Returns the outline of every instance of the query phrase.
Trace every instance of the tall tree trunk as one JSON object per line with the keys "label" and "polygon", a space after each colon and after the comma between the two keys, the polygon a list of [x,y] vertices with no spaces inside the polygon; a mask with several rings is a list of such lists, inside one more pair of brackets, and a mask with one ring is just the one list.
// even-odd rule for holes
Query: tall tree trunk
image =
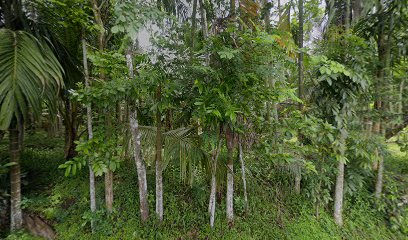
{"label": "tall tree trunk", "polygon": [[[156,127],[157,131],[156,134],[156,213],[158,217],[160,222],[163,220],[163,184],[162,173],[163,169],[162,154],[162,132],[161,113],[159,107],[157,107],[156,112]],[[158,104],[161,100],[161,86],[160,84],[157,88],[156,95]]]}
{"label": "tall tree trunk", "polygon": [[[98,6],[98,1],[96,0],[92,0],[92,9],[94,14],[94,18],[96,23],[98,26],[99,33],[98,36],[98,46],[99,50],[101,53],[104,51],[106,43],[106,35],[105,28],[101,11],[101,6]],[[105,202],[106,208],[108,212],[112,212],[113,202],[113,173],[109,167],[105,175]],[[105,75],[104,73],[100,73],[100,79],[103,80],[105,79]],[[109,126],[107,126],[107,129],[109,129]]]}
{"label": "tall tree trunk", "polygon": [[[90,204],[91,212],[95,212],[96,210],[96,205],[95,184],[95,176],[92,167],[92,162],[88,162],[89,168],[89,177],[90,199]],[[90,84],[88,68],[87,59],[87,51],[86,42],[84,38],[82,38],[83,63],[84,73],[85,82],[85,86],[88,90],[90,88]],[[88,138],[90,141],[93,137],[92,115],[92,111],[91,104],[86,105],[87,118]],[[91,227],[93,233],[95,230],[94,222],[95,221],[91,220]]]}
{"label": "tall tree trunk", "polygon": [[[204,40],[205,39],[207,39],[209,35],[208,30],[207,19],[206,15],[206,11],[204,7],[203,0],[199,0],[200,8],[201,22],[201,26]],[[210,64],[210,55],[207,51],[205,54],[205,66],[209,66]],[[208,78],[207,76],[206,78]]]}
{"label": "tall tree trunk", "polygon": [[[342,226],[343,224],[342,212],[343,208],[344,188],[344,171],[345,165],[344,161],[346,144],[346,136],[344,133],[340,133],[340,142],[341,146],[340,153],[341,159],[338,163],[336,181],[335,187],[334,208],[334,217],[335,221],[338,226]],[[343,120],[345,116],[345,114],[344,113],[343,116]],[[343,130],[345,130],[344,127]]]}
{"label": "tall tree trunk", "polygon": [[146,170],[144,162],[141,156],[141,136],[139,131],[139,127],[137,117],[137,110],[135,110],[129,118],[130,120],[130,125],[132,137],[133,146],[134,146],[133,152],[133,156],[135,161],[138,177],[139,195],[140,208],[141,218],[142,222],[146,222],[149,217],[149,209],[147,195],[148,194],[147,189],[147,185]]}
{"label": "tall tree trunk", "polygon": [[[139,130],[139,126],[137,116],[137,108],[132,114],[129,110],[130,117],[128,117],[130,122],[130,129],[132,138],[133,146],[133,156],[135,161],[137,172],[138,178],[139,194],[140,210],[141,218],[142,222],[146,222],[149,217],[149,209],[147,195],[147,188],[146,167],[141,155],[141,135]],[[133,64],[131,52],[130,50],[126,55],[127,64],[129,71],[129,75],[132,80],[134,75],[133,68]]]}
{"label": "tall tree trunk", "polygon": [[[202,31],[204,39],[206,39],[208,36],[208,29],[207,20],[206,11],[203,2],[203,0],[199,0],[200,10],[201,19]],[[207,56],[206,54],[206,58],[207,60]],[[209,65],[209,62],[208,63]]]}
{"label": "tall tree trunk", "polygon": [[46,128],[47,134],[47,138],[54,138],[56,136],[57,128],[57,117],[53,116],[49,113],[48,112],[47,119],[47,130]]}
{"label": "tall tree trunk", "polygon": [[267,10],[265,13],[264,19],[265,25],[266,32],[267,31],[271,30],[270,29],[270,15],[269,0],[263,0],[263,5],[264,9],[268,9]]}
{"label": "tall tree trunk", "polygon": [[21,204],[21,181],[20,158],[20,149],[19,137],[20,137],[18,124],[16,120],[9,129],[10,147],[9,145],[10,157],[10,162],[16,163],[16,165],[12,166],[10,170],[10,184],[11,188],[10,195],[10,200],[11,204],[10,209],[10,227],[11,231],[15,231],[21,229],[23,222]]}
{"label": "tall tree trunk", "polygon": [[243,184],[244,198],[245,210],[247,213],[249,208],[248,201],[247,189],[246,178],[246,173],[245,162],[243,156],[243,151],[242,146],[241,139],[239,139],[239,157],[241,165],[242,178]]}
{"label": "tall tree trunk", "polygon": [[[392,33],[393,25],[393,16],[392,13],[389,22],[388,21],[389,26],[389,30],[387,36],[387,41],[385,41],[385,32],[384,28],[385,22],[380,28],[378,39],[378,56],[380,62],[378,72],[378,78],[379,84],[387,85],[392,83],[387,82],[391,76],[390,64],[391,56]],[[377,148],[378,162],[378,169],[376,182],[375,187],[375,197],[380,199],[382,192],[383,178],[384,162],[384,158],[379,152]],[[382,119],[381,128],[381,135],[385,137],[386,129],[387,124],[384,118]],[[386,111],[386,104],[383,101],[381,109],[382,112]]]}
{"label": "tall tree trunk", "polygon": [[[105,206],[107,210],[108,213],[111,213],[113,209],[114,194],[113,193],[113,171],[108,167],[107,171],[104,175],[105,189]],[[107,138],[109,138],[113,137],[109,130],[105,133]],[[109,129],[111,128],[111,124],[109,123],[105,123],[107,129]],[[106,111],[107,117],[108,119],[110,116],[110,111]]]}
{"label": "tall tree trunk", "polygon": [[191,37],[190,35],[191,39],[190,54],[190,59],[192,59],[195,45],[195,35],[197,26],[196,21],[197,5],[197,1],[199,0],[193,0],[193,5],[192,14],[191,18],[192,18]]}
{"label": "tall tree trunk", "polygon": [[20,150],[20,152],[24,151],[24,143],[23,145],[25,133],[25,129],[24,124],[26,123],[22,121],[24,120],[22,116],[20,116],[20,118],[22,122],[18,123],[17,126],[19,135],[18,139]]}
{"label": "tall tree trunk", "polygon": [[344,181],[344,163],[341,159],[338,164],[336,182],[335,189],[334,210],[334,218],[337,225],[342,226],[343,224],[342,212],[343,208],[343,201]]}
{"label": "tall tree trunk", "polygon": [[[203,3],[203,0],[199,0],[200,8],[201,22],[201,26],[204,40],[205,39],[207,39],[209,35],[208,29],[207,18],[205,7]],[[207,51],[205,54],[205,66],[209,66],[210,64],[210,55]],[[207,76],[206,78],[208,78]]]}
{"label": "tall tree trunk", "polygon": [[[216,176],[218,157],[221,146],[222,141],[221,132],[221,126],[220,128],[220,133],[218,145],[217,145],[212,154],[211,161],[212,166],[211,171],[210,194],[209,200],[208,211],[210,215],[210,227],[213,228],[214,226],[215,219],[216,197],[216,193],[217,189],[216,188],[217,184],[216,180]],[[206,11],[204,7],[203,0],[199,0],[200,8],[201,22],[201,26],[204,39],[207,39],[209,35],[206,15]],[[206,53],[205,58],[205,66],[209,66],[210,64],[210,57],[209,53]]]}
{"label": "tall tree trunk", "polygon": [[[303,0],[299,0],[298,3],[299,19],[298,48],[299,46],[298,65],[298,98],[301,99],[303,98],[303,90],[304,74],[303,67],[304,69],[303,63],[304,55],[303,51],[304,37],[304,7]],[[299,172],[296,174],[295,179],[295,192],[300,195],[301,185],[301,168],[299,168]],[[299,141],[301,145],[302,143],[302,136],[300,132],[299,131],[298,137],[299,135]],[[301,103],[299,103],[299,110],[301,111],[303,107]]]}
{"label": "tall tree trunk", "polygon": [[352,9],[353,7],[352,11],[353,9],[352,17],[352,21],[353,23],[357,23],[361,15],[363,8],[362,4],[362,0],[354,0],[353,2]]}
{"label": "tall tree trunk", "polygon": [[[374,123],[372,127],[372,134],[376,136],[380,133],[381,125],[381,121],[379,117],[378,116]],[[378,114],[382,108],[382,102],[380,98],[378,97],[374,104],[374,109],[378,110],[377,111]],[[378,159],[380,158],[379,154],[378,149],[375,151],[376,159],[373,163],[372,168],[375,171],[379,170],[378,169]],[[379,84],[378,82],[377,84]]]}
{"label": "tall tree trunk", "polygon": [[233,200],[234,194],[234,181],[233,160],[233,150],[234,134],[230,126],[227,126],[226,131],[227,154],[227,184],[226,205],[226,214],[228,222],[230,226],[233,224],[234,218]]}
{"label": "tall tree trunk", "polygon": [[[268,100],[266,103],[267,113],[266,118],[269,124],[270,123],[271,123],[272,118],[271,117],[272,115],[275,122],[275,125],[278,121],[278,107],[276,103],[274,102],[271,104]],[[265,23],[265,27],[266,31],[270,30],[270,9],[268,6],[268,10],[265,14],[264,19]],[[275,85],[276,81],[273,77],[273,79],[268,79],[268,87],[275,88]],[[269,0],[265,0],[263,2],[265,8],[269,4]],[[275,136],[278,136],[278,133],[276,128],[274,128]],[[275,138],[272,139],[274,145],[276,143]],[[269,87],[269,82],[271,85]]]}
{"label": "tall tree trunk", "polygon": [[[216,198],[216,184],[217,186],[216,179],[216,165],[213,165],[216,164],[214,160],[213,161],[212,165],[213,164],[212,168],[211,173],[211,184],[210,189],[209,208],[208,210],[210,214],[210,227],[212,228],[214,227],[215,217]],[[214,156],[213,157],[214,159]]]}
{"label": "tall tree trunk", "polygon": [[77,138],[77,111],[76,104],[71,102],[69,98],[65,99],[65,114],[63,122],[64,123],[65,131],[65,136],[64,157],[66,159],[70,159],[74,158],[77,154],[75,150],[76,146],[75,142]]}
{"label": "tall tree trunk", "polygon": [[[114,197],[113,192],[113,172],[108,166],[108,169],[104,176],[105,178],[105,202],[106,208],[108,213],[112,213],[113,209],[113,201]],[[105,142],[106,142],[108,138],[113,138],[111,130],[112,128],[111,115],[111,111],[107,110],[105,112],[105,119],[106,133],[105,131],[106,137]]]}
{"label": "tall tree trunk", "polygon": [[113,174],[112,170],[108,169],[108,170],[105,174],[105,200],[106,208],[108,213],[112,213],[113,209]]}
{"label": "tall tree trunk", "polygon": [[[128,158],[130,155],[132,147],[131,138],[131,133],[130,131],[126,131],[123,140],[123,146],[125,146],[124,155],[125,158]],[[125,118],[124,122],[130,122],[130,118],[131,114],[129,101],[125,100],[124,103],[124,113],[126,120]],[[127,59],[127,54],[126,57]]]}
{"label": "tall tree trunk", "polygon": [[378,158],[378,169],[376,182],[375,189],[375,196],[378,200],[381,196],[382,192],[383,178],[384,160],[382,156],[378,153],[378,149],[376,149],[376,156],[380,156]]}
{"label": "tall tree trunk", "polygon": [[303,56],[304,58],[303,49],[303,21],[304,23],[303,14],[303,0],[299,0],[299,7],[298,5],[299,11],[299,26],[298,45],[299,49],[300,49],[298,57],[298,96],[301,100],[302,99],[303,93]]}
{"label": "tall tree trunk", "polygon": [[[385,30],[385,24],[383,21],[378,27],[378,35],[377,42],[378,56],[379,64],[377,70],[376,76],[375,91],[375,97],[374,108],[377,114],[379,115],[373,125],[373,134],[379,135],[381,131],[381,124],[385,124],[381,122],[382,118],[383,107],[382,90],[383,83],[385,74],[386,56],[386,51]],[[378,170],[378,161],[376,160],[373,164],[373,170],[376,171]],[[380,2],[377,7],[378,7],[378,12],[380,12],[382,8],[382,4]],[[381,158],[380,157],[377,150],[377,159]]]}
{"label": "tall tree trunk", "polygon": [[102,19],[101,10],[99,5],[98,7],[98,1],[96,0],[92,0],[92,9],[94,14],[94,18],[96,23],[98,26],[99,33],[98,38],[98,46],[100,51],[103,51],[105,46],[105,36],[106,38],[104,23]]}
{"label": "tall tree trunk", "polygon": [[346,0],[346,5],[345,20],[345,29],[348,30],[349,30],[350,25],[351,9],[351,5],[350,0]]}
{"label": "tall tree trunk", "polygon": [[[209,201],[208,211],[210,215],[210,227],[213,228],[214,226],[215,219],[216,197],[216,193],[217,189],[216,188],[217,184],[216,179],[216,175],[218,160],[219,153],[221,149],[222,140],[221,133],[222,128],[220,126],[220,132],[218,144],[214,150],[212,154],[211,161],[212,164],[211,173],[210,194]],[[207,39],[209,35],[205,8],[204,7],[203,0],[199,0],[200,8],[201,22],[201,26],[204,39]],[[209,53],[206,53],[205,58],[205,66],[209,66],[210,64],[210,57]]]}
{"label": "tall tree trunk", "polygon": [[336,12],[335,4],[336,0],[325,0],[325,10],[328,17],[327,22],[327,28],[329,28],[331,26],[334,16]]}
{"label": "tall tree trunk", "polygon": [[216,179],[216,175],[218,160],[219,153],[221,150],[222,138],[220,132],[220,139],[219,139],[217,147],[213,150],[211,161],[212,159],[211,179],[210,197],[209,202],[209,208],[208,210],[210,214],[210,227],[213,228],[214,226],[215,218],[216,198],[216,188],[217,184]]}
{"label": "tall tree trunk", "polygon": [[403,100],[405,84],[405,78],[402,78],[399,87],[399,94],[398,99],[399,97],[398,106],[398,114],[399,114],[402,121],[403,121]]}
{"label": "tall tree trunk", "polygon": [[[341,111],[341,117],[343,122],[340,125],[340,146],[341,144],[340,153],[341,158],[338,163],[336,181],[335,189],[334,206],[334,217],[335,221],[338,226],[343,226],[343,220],[342,213],[343,209],[344,191],[344,177],[345,161],[344,163],[345,156],[346,144],[347,132],[345,127],[346,123],[346,119],[345,108],[343,107]],[[346,0],[346,6],[344,20],[344,26],[346,31],[348,31],[350,26],[349,16],[350,14],[350,0]]]}

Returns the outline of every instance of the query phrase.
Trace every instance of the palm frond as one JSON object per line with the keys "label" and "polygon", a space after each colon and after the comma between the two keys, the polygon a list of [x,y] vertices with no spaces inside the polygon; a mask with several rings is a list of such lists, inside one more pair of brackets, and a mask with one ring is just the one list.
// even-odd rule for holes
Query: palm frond
{"label": "palm frond", "polygon": [[193,181],[193,172],[196,167],[200,162],[206,158],[205,152],[201,149],[199,143],[198,138],[195,134],[194,129],[182,127],[177,129],[171,130],[163,134],[165,143],[165,157],[169,161],[172,159],[179,160],[180,173],[180,177],[182,181],[191,185]]}
{"label": "palm frond", "polygon": [[[181,127],[176,129],[165,132],[163,132],[163,169],[166,169],[170,162],[178,160],[177,164],[179,164],[180,170],[180,179],[186,183],[192,184],[194,170],[199,163],[206,158],[205,152],[200,148],[198,138],[192,128]],[[140,126],[143,145],[143,153],[146,162],[150,163],[150,165],[154,164],[155,148],[155,141],[157,132],[156,127],[150,126]]]}
{"label": "palm frond", "polygon": [[42,103],[44,98],[50,100],[56,96],[58,91],[63,87],[63,69],[48,46],[27,32],[21,31],[13,31],[6,29],[0,29],[0,129],[7,129],[14,117],[18,119],[21,114],[24,119],[30,108],[34,115],[38,116],[41,112]]}
{"label": "palm frond", "polygon": [[154,165],[155,153],[155,142],[157,130],[157,128],[152,126],[139,126],[139,128],[141,136],[142,148],[142,152],[143,158],[146,163],[147,167],[148,166]]}

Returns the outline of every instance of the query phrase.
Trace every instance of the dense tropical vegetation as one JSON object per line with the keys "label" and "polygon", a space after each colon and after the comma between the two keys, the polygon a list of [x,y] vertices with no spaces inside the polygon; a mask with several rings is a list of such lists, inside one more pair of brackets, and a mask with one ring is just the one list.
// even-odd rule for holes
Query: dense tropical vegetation
{"label": "dense tropical vegetation", "polygon": [[205,239],[408,239],[408,97],[406,80],[408,76],[408,0],[402,0],[281,0],[178,0],[172,1],[110,0],[0,0],[0,237],[11,239]]}

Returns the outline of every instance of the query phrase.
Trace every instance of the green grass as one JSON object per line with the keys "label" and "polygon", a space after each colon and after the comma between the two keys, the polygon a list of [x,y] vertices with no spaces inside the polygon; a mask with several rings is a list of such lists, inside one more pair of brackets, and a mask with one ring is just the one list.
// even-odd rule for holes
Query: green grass
{"label": "green grass", "polygon": [[[248,181],[250,212],[245,215],[242,202],[242,188],[239,175],[236,176],[236,194],[235,198],[236,216],[235,224],[230,230],[226,224],[224,200],[217,207],[215,228],[211,230],[208,224],[207,203],[209,194],[207,181],[200,177],[191,188],[182,184],[175,169],[170,167],[164,172],[164,221],[160,224],[153,218],[144,226],[140,222],[136,171],[132,160],[126,160],[120,169],[114,173],[114,212],[108,216],[103,210],[104,191],[102,177],[97,178],[97,202],[99,211],[96,215],[97,233],[90,234],[87,170],[83,169],[76,177],[64,177],[64,172],[57,167],[63,162],[63,141],[59,139],[47,139],[42,133],[27,137],[25,150],[22,158],[26,184],[23,188],[23,205],[26,211],[40,215],[48,219],[53,225],[57,233],[58,239],[226,239],[314,239],[408,239],[398,231],[391,230],[383,215],[375,209],[369,201],[362,196],[345,202],[345,226],[341,230],[332,219],[330,209],[322,209],[319,219],[314,216],[314,209],[309,200],[303,197],[290,194],[277,198],[275,188],[250,177]],[[386,168],[389,174],[403,174],[408,165],[395,146],[389,145],[395,160],[386,163]],[[154,175],[149,173],[148,180],[149,200],[151,216],[154,216]],[[37,239],[23,232],[9,235],[7,239]],[[7,143],[3,141],[0,145],[0,153],[6,157]],[[250,160],[247,165],[251,166]]]}

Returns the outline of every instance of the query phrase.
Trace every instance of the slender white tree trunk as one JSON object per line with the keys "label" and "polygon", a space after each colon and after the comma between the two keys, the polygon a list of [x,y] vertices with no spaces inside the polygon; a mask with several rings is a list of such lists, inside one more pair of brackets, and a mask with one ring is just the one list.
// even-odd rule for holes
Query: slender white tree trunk
{"label": "slender white tree trunk", "polygon": [[228,163],[227,166],[227,184],[226,207],[226,211],[227,219],[229,223],[232,223],[234,219],[233,201],[234,189],[234,180],[233,169],[233,165],[232,163]]}
{"label": "slender white tree trunk", "polygon": [[239,157],[241,165],[242,179],[243,183],[244,199],[245,207],[245,211],[248,212],[248,199],[247,192],[246,177],[246,173],[245,162],[243,156],[243,151],[242,146],[241,139],[239,139]]}
{"label": "slender white tree trunk", "polygon": [[[303,99],[304,77],[304,57],[303,48],[302,50],[304,43],[304,4],[303,0],[299,0],[298,3],[298,10],[299,14],[298,17],[299,22],[298,41],[298,45],[301,50],[300,51],[298,55],[298,95],[299,99]],[[301,173],[302,169],[299,167],[298,171],[295,176],[295,192],[300,195],[301,185]],[[303,145],[302,140],[302,135],[299,131],[298,137],[299,135],[300,144]],[[303,107],[301,103],[299,103],[299,111],[302,111]]]}
{"label": "slender white tree trunk", "polygon": [[215,217],[216,197],[216,184],[217,186],[216,179],[216,174],[218,158],[221,147],[222,140],[220,139],[216,148],[213,152],[212,157],[212,162],[211,181],[211,186],[210,193],[209,206],[208,210],[210,214],[210,225],[212,229],[214,227]]}
{"label": "slender white tree trunk", "polygon": [[[302,49],[299,53],[298,60],[298,96],[301,100],[303,97],[303,51]],[[299,15],[299,27],[298,44],[299,48],[303,48],[303,21],[304,23],[303,14],[303,8],[304,8],[303,4],[303,0],[299,0],[298,2],[299,6],[298,5]],[[299,104],[300,108],[301,110],[301,104]]]}
{"label": "slender white tree trunk", "polygon": [[375,196],[378,200],[381,197],[383,184],[383,177],[384,161],[383,157],[378,155],[378,149],[376,149],[376,155],[379,156],[378,165],[377,179],[375,187]]}
{"label": "slender white tree trunk", "polygon": [[[164,210],[163,209],[163,175],[162,177],[163,172],[162,151],[162,137],[161,126],[162,128],[161,119],[161,114],[159,109],[157,109],[156,112],[156,122],[157,126],[156,137],[156,169],[155,167],[156,173],[156,213],[160,222],[162,223]],[[161,85],[159,85],[157,89],[157,102],[161,101]]]}
{"label": "slender white tree trunk", "polygon": [[229,126],[228,126],[226,130],[227,153],[227,182],[226,203],[226,214],[229,225],[233,224],[234,218],[233,200],[234,194],[234,181],[233,160],[233,138],[234,134]]}
{"label": "slender white tree trunk", "polygon": [[158,217],[160,222],[163,220],[163,214],[164,210],[163,205],[163,189],[162,170],[163,172],[162,162],[160,161],[156,161],[156,213]]}
{"label": "slender white tree trunk", "polygon": [[[90,207],[92,212],[96,212],[96,206],[95,185],[95,176],[92,167],[92,163],[90,162],[88,163],[89,167],[89,171],[90,203]],[[88,70],[87,57],[87,51],[86,42],[84,38],[82,38],[83,61],[84,73],[85,83],[85,87],[88,88],[90,87],[89,74]],[[91,103],[86,106],[87,115],[87,119],[88,137],[89,140],[93,138],[92,119],[92,112]],[[91,228],[93,233],[95,228],[94,226],[94,222],[95,221],[91,220]]]}
{"label": "slender white tree trunk", "polygon": [[[376,154],[379,158],[378,162],[378,166],[377,179],[375,187],[375,196],[378,200],[381,197],[383,185],[383,181],[384,163],[384,157],[379,153],[378,148],[376,150]],[[385,125],[383,122],[382,132],[382,136],[385,136]]]}
{"label": "slender white tree trunk", "polygon": [[[137,109],[132,113],[129,112],[130,129],[132,138],[133,148],[133,156],[135,161],[137,172],[138,177],[139,195],[140,208],[141,218],[142,222],[146,222],[149,217],[149,209],[147,195],[148,194],[147,190],[147,186],[146,169],[145,164],[141,156],[141,136],[138,123],[137,116]],[[127,66],[129,70],[129,74],[130,78],[134,78],[133,64],[132,57],[130,49],[126,55]]]}
{"label": "slender white tree trunk", "polygon": [[[381,130],[381,124],[385,124],[379,120],[378,120],[376,121],[375,121],[372,127],[372,133],[375,135],[379,135]],[[377,148],[375,151],[376,158],[372,165],[373,172],[378,170],[379,160],[378,162],[379,157],[379,153]],[[381,106],[378,108],[381,109]],[[379,104],[381,104],[380,102]]]}
{"label": "slender white tree trunk", "polygon": [[[92,168],[91,163],[87,163],[89,164],[89,182],[90,188],[89,186],[90,196],[90,206],[91,212],[95,212],[96,210],[96,199],[95,182],[95,177],[94,172]],[[94,222],[95,221],[91,220],[91,224],[92,232],[94,232]]]}
{"label": "slender white tree trunk", "polygon": [[140,208],[141,218],[142,222],[148,221],[149,216],[149,210],[147,196],[147,185],[146,170],[144,162],[141,157],[141,137],[138,126],[137,116],[137,112],[135,110],[130,117],[130,125],[132,137],[133,145],[133,156],[135,161],[138,177],[139,194]]}
{"label": "slender white tree trunk", "polygon": [[[211,178],[210,195],[209,202],[208,211],[210,215],[210,227],[213,228],[214,226],[215,219],[216,197],[216,188],[217,184],[216,179],[216,173],[217,167],[218,157],[221,147],[222,139],[220,135],[220,139],[216,148],[213,152],[211,162],[212,160]],[[206,39],[209,35],[205,8],[204,7],[203,0],[199,0],[201,20],[201,26],[204,39]],[[208,51],[205,56],[205,66],[209,66],[210,64],[210,57]]]}
{"label": "slender white tree trunk", "polygon": [[340,161],[339,161],[338,165],[336,183],[335,189],[334,210],[334,218],[337,225],[342,226],[343,224],[342,213],[343,205],[343,201],[344,181],[344,162]]}
{"label": "slender white tree trunk", "polygon": [[216,172],[216,166],[214,166],[212,167],[211,180],[211,186],[209,204],[210,221],[210,225],[212,229],[213,228],[215,219],[215,215],[216,197]]}
{"label": "slender white tree trunk", "polygon": [[[343,208],[344,182],[344,172],[345,164],[343,160],[344,159],[341,159],[338,164],[337,171],[336,183],[335,187],[334,208],[334,217],[335,221],[338,226],[342,226],[343,224],[342,212]],[[342,133],[340,137],[340,142],[342,145],[340,152],[340,154],[343,158],[345,154],[345,150],[346,138]]]}

